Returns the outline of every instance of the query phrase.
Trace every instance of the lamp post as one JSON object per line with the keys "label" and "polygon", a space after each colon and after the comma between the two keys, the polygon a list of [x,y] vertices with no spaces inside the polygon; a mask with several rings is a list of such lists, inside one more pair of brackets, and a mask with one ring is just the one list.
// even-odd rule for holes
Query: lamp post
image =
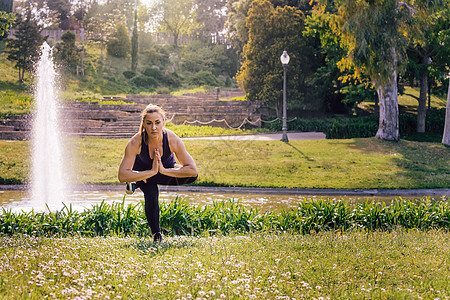
{"label": "lamp post", "polygon": [[287,123],[286,92],[286,71],[290,58],[286,51],[283,51],[283,53],[280,58],[283,68],[284,79],[283,80],[283,112],[282,123],[283,121],[282,130],[282,138],[281,140],[285,142],[289,142],[287,134]]}

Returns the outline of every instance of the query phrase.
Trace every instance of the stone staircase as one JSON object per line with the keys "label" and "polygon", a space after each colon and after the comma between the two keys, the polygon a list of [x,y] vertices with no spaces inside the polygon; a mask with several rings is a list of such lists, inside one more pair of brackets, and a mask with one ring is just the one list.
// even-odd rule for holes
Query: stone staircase
{"label": "stone staircase", "polygon": [[[73,136],[84,137],[89,136],[107,138],[129,138],[138,131],[140,123],[140,113],[150,103],[158,105],[166,111],[168,120],[175,124],[205,125],[228,128],[228,126],[237,127],[241,125],[246,118],[254,124],[246,123],[243,128],[260,127],[261,109],[261,104],[257,102],[241,101],[223,101],[217,100],[217,94],[213,93],[205,94],[187,94],[182,96],[162,95],[128,95],[124,98],[107,98],[103,100],[119,100],[129,103],[120,105],[104,105],[93,102],[77,102],[65,103],[62,109],[63,126],[62,131]],[[28,139],[30,135],[30,117],[11,117],[0,121],[0,139]],[[242,92],[222,92],[220,96],[232,98],[242,94]],[[215,120],[226,120],[226,123],[222,121],[210,121]]]}

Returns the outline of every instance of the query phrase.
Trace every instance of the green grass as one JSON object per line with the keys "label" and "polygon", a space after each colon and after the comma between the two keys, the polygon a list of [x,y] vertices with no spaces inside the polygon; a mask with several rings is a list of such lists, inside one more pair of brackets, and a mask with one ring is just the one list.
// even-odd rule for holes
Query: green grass
{"label": "green grass", "polygon": [[450,297],[449,264],[448,256],[450,241],[450,234],[435,231],[427,232],[397,230],[392,232],[353,232],[342,234],[332,232],[309,235],[298,235],[290,233],[256,233],[241,235],[167,238],[160,246],[150,243],[148,238],[120,238],[116,237],[98,238],[56,238],[21,236],[0,236],[0,299],[41,299],[45,297],[63,299],[115,298],[128,299],[172,299],[183,298],[240,299],[328,299],[444,299]]}
{"label": "green grass", "polygon": [[[398,95],[398,104],[406,107],[410,110],[416,110],[418,106],[418,98],[420,93],[420,89],[416,87],[405,86],[405,90],[403,95]],[[446,108],[446,98],[442,98],[431,94],[431,108]],[[374,102],[361,102],[358,106],[366,109],[374,106]],[[428,106],[428,97],[427,99],[427,108]]]}
{"label": "green grass", "polygon": [[10,90],[0,90],[0,117],[10,115],[17,115],[30,114],[33,100],[33,98],[31,95],[25,92],[18,92]]}
{"label": "green grass", "polygon": [[[416,142],[403,140],[397,143],[377,140],[373,138],[364,139],[292,141],[288,144],[277,141],[184,140],[186,147],[195,160],[199,171],[199,178],[196,184],[203,185],[296,188],[322,188],[385,189],[448,188],[450,184],[450,150],[441,144]],[[71,139],[73,154],[67,155],[71,160],[68,164],[77,170],[76,183],[100,183],[113,184],[117,183],[117,170],[121,160],[127,140],[112,140],[92,138]],[[29,141],[0,141],[0,175],[3,182],[13,181],[25,182],[30,163],[28,157]]]}

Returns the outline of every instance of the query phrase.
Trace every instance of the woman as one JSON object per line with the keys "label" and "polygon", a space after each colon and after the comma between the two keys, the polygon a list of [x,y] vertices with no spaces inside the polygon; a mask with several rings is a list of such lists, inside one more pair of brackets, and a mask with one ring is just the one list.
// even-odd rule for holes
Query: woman
{"label": "woman", "polygon": [[[135,188],[139,188],[143,191],[145,200],[145,211],[146,217],[151,229],[155,242],[160,242],[162,239],[159,221],[159,204],[158,199],[159,195],[158,184],[169,185],[180,185],[194,182],[197,178],[197,168],[193,159],[187,151],[183,142],[175,133],[165,128],[165,113],[160,107],[150,104],[143,111],[141,115],[141,122],[139,132],[132,137],[127,144],[123,158],[119,167],[118,177],[120,182],[127,182],[127,190],[133,192]],[[174,154],[175,154],[180,165],[176,164]],[[128,184],[131,182],[136,182],[136,184]]]}

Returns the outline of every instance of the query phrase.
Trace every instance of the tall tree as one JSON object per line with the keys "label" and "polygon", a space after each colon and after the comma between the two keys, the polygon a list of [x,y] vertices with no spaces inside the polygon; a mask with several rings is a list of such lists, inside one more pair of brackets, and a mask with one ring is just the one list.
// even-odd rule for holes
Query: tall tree
{"label": "tall tree", "polygon": [[226,23],[228,38],[235,47],[237,47],[239,53],[242,53],[244,45],[248,42],[248,29],[246,25],[246,19],[253,0],[227,0],[227,12],[228,20]]}
{"label": "tall tree", "polygon": [[8,40],[7,44],[8,60],[14,61],[16,62],[15,66],[19,71],[19,82],[23,83],[25,71],[31,71],[33,67],[33,62],[36,61],[39,54],[39,48],[43,42],[43,38],[41,35],[41,29],[36,22],[32,18],[30,10],[25,17],[18,15],[16,16],[17,20],[14,27],[16,30],[14,38]]}
{"label": "tall tree", "polygon": [[398,92],[397,88],[398,74],[403,70],[406,60],[406,50],[412,36],[412,32],[423,29],[418,21],[418,11],[431,11],[442,4],[441,0],[434,1],[418,0],[403,1],[395,0],[339,0],[339,10],[336,27],[343,38],[343,42],[349,47],[349,58],[357,68],[363,69],[369,74],[373,84],[376,88],[380,107],[380,114],[379,127],[376,137],[380,139],[399,141],[398,109]]}
{"label": "tall tree", "polygon": [[131,69],[132,71],[136,71],[138,62],[138,47],[139,49],[138,40],[138,29],[137,14],[137,10],[135,10],[134,24],[131,42],[131,56],[132,60],[131,65]]}
{"label": "tall tree", "polygon": [[246,25],[249,30],[249,41],[244,47],[245,60],[236,78],[240,87],[247,93],[247,97],[251,100],[262,100],[277,109],[278,114],[281,114],[283,70],[280,60],[280,56],[285,49],[291,57],[288,69],[289,80],[288,97],[291,106],[301,107],[308,109],[316,108],[316,99],[307,99],[306,95],[307,91],[306,82],[312,76],[316,59],[310,38],[303,37],[301,33],[304,29],[304,15],[301,11],[289,6],[275,8],[268,0],[255,0],[249,12]]}
{"label": "tall tree", "polygon": [[196,31],[200,39],[205,42],[212,44],[221,44],[221,37],[225,22],[226,22],[226,17],[225,10],[226,0],[195,0],[196,10],[196,20],[199,25]]}
{"label": "tall tree", "polygon": [[[449,84],[447,96],[446,112],[444,128],[444,132],[442,142],[445,145],[450,147],[450,81],[449,79]],[[448,76],[450,80],[450,72]]]}
{"label": "tall tree", "polygon": [[426,106],[428,87],[429,71],[433,57],[440,54],[442,50],[448,48],[448,43],[443,42],[443,39],[450,40],[448,30],[450,27],[450,7],[449,3],[444,1],[439,5],[424,5],[413,7],[415,16],[410,30],[412,38],[412,42],[410,43],[408,48],[410,67],[413,71],[413,79],[419,79],[420,92],[418,97],[417,122],[417,132],[425,132]]}
{"label": "tall tree", "polygon": [[131,49],[130,41],[128,33],[128,30],[126,26],[122,21],[116,25],[116,29],[115,31],[109,40],[107,46],[107,50],[108,54],[117,57],[126,57]]}
{"label": "tall tree", "polygon": [[47,5],[49,9],[55,11],[57,14],[59,21],[59,26],[61,29],[65,29],[65,30],[69,28],[69,19],[71,11],[71,4],[69,0],[47,0]]}
{"label": "tall tree", "polygon": [[169,33],[173,38],[173,42],[177,47],[180,37],[184,34],[189,34],[197,27],[195,11],[194,0],[160,0],[154,3],[153,7],[151,8],[151,12],[154,16],[159,26],[158,31]]}
{"label": "tall tree", "polygon": [[91,41],[100,45],[101,53],[101,60],[104,61],[104,48],[108,42],[113,33],[115,32],[116,24],[120,23],[125,21],[125,16],[116,10],[111,13],[100,14],[96,14],[88,18],[86,27],[87,29],[86,36],[87,34],[87,39]]}
{"label": "tall tree", "polygon": [[67,30],[61,37],[61,41],[56,45],[57,51],[55,54],[56,59],[60,62],[66,67],[72,70],[74,69],[79,59],[75,42],[76,40],[76,36],[74,32]]}

